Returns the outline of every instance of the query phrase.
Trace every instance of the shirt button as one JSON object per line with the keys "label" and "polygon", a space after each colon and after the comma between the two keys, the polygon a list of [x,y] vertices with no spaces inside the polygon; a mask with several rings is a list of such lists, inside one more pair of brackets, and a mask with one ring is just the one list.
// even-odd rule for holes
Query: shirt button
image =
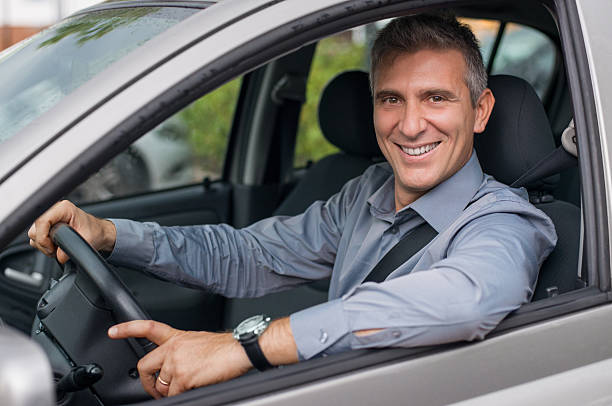
{"label": "shirt button", "polygon": [[320,330],[320,335],[319,340],[322,344],[326,343],[328,339],[328,335],[324,330]]}
{"label": "shirt button", "polygon": [[392,336],[395,338],[399,338],[401,336],[401,332],[396,330],[392,332]]}

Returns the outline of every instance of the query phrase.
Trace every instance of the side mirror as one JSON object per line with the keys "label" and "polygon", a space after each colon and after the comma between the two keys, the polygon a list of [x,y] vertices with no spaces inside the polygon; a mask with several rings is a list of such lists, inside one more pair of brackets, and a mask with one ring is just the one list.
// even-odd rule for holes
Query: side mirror
{"label": "side mirror", "polygon": [[49,361],[41,348],[27,336],[10,327],[4,326],[0,323],[0,405],[27,406],[51,406],[55,404],[55,394],[53,378]]}

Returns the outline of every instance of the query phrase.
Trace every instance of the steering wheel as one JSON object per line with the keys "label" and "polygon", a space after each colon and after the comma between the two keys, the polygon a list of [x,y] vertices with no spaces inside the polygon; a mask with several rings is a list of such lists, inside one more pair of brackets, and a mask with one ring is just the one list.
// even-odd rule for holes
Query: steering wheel
{"label": "steering wheel", "polygon": [[[111,308],[118,322],[124,322],[134,320],[149,320],[150,316],[140,305],[126,286],[119,278],[103,257],[90,246],[75,230],[65,223],[58,223],[51,228],[50,235],[53,242],[68,254],[71,259],[82,271],[86,273],[99,290],[106,302]],[[146,352],[152,351],[154,345],[147,340],[140,342]]]}
{"label": "steering wheel", "polygon": [[64,268],[64,274],[40,299],[37,310],[37,317],[32,337],[39,340],[47,352],[56,375],[65,377],[78,366],[94,362],[98,363],[104,371],[104,376],[94,384],[88,385],[89,391],[82,390],[68,394],[65,404],[95,403],[94,399],[104,404],[126,403],[144,400],[148,397],[139,382],[136,368],[137,360],[155,348],[154,344],[145,339],[112,340],[106,336],[106,330],[115,323],[133,320],[150,320],[149,316],[104,258],[89,245],[79,234],[66,224],[60,223],[52,227],[50,234],[52,241],[69,255],[71,259]]}

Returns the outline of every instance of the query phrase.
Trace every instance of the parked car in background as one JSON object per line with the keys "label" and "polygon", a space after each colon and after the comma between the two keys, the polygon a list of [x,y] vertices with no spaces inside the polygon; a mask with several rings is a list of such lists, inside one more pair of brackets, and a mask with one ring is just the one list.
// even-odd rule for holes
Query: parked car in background
{"label": "parked car in background", "polygon": [[[0,344],[37,349],[29,361],[22,352],[1,351],[0,378],[10,376],[21,359],[38,378],[24,378],[10,388],[0,385],[0,404],[26,404],[23,393],[38,393],[36,404],[129,404],[190,405],[243,404],[391,404],[438,405],[464,401],[467,405],[515,398],[543,404],[587,403],[608,400],[611,392],[598,376],[612,357],[610,275],[611,158],[612,82],[609,46],[611,4],[605,0],[447,0],[393,0],[376,2],[359,0],[317,0],[131,1],[112,0],[82,11],[0,54],[0,315],[7,327],[0,327]],[[329,155],[344,157],[352,154],[328,143],[319,118],[346,104],[343,99],[319,103],[325,84],[344,71],[367,70],[367,50],[374,31],[389,19],[414,12],[450,10],[473,27],[482,44],[489,73],[522,76],[538,91],[551,131],[534,137],[549,136],[550,150],[562,145],[561,134],[574,118],[579,165],[562,170],[543,188],[529,190],[533,203],[553,204],[573,214],[555,221],[561,240],[554,254],[560,271],[551,268],[541,275],[535,300],[508,316],[484,341],[422,348],[361,350],[306,361],[155,401],[142,393],[134,368],[140,349],[133,343],[110,344],[103,334],[119,314],[82,270],[64,269],[29,246],[26,231],[34,219],[58,200],[69,195],[96,216],[129,218],[169,225],[228,223],[239,228],[272,214],[290,214],[288,207],[326,197],[323,188],[301,189],[301,181]],[[236,300],[169,284],[128,268],[116,272],[151,318],[185,329],[218,330],[230,328],[245,316],[262,311],[278,317],[326,299],[324,282],[253,300]],[[93,362],[102,367],[104,375],[92,385],[55,394],[50,388],[74,369]],[[506,165],[504,151],[478,154],[484,165]],[[327,180],[341,183],[338,172],[326,171]],[[377,153],[350,159],[375,162]],[[497,93],[498,108],[506,99]]]}
{"label": "parked car in background", "polygon": [[183,121],[178,118],[166,121],[136,141],[91,177],[68,194],[67,199],[83,203],[107,200],[118,197],[165,189],[192,183],[197,181],[190,148],[187,142],[187,128]]}

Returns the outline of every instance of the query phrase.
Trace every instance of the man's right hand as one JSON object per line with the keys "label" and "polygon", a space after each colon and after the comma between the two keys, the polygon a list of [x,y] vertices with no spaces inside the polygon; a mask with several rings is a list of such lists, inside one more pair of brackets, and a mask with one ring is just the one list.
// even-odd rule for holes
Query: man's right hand
{"label": "man's right hand", "polygon": [[69,258],[66,254],[52,242],[49,233],[53,225],[61,222],[66,223],[74,229],[97,251],[112,251],[115,243],[116,235],[116,230],[114,224],[108,220],[100,219],[83,211],[67,200],[64,200],[57,203],[37,219],[28,231],[31,246],[38,249],[47,256],[56,257],[61,264],[65,263]]}

